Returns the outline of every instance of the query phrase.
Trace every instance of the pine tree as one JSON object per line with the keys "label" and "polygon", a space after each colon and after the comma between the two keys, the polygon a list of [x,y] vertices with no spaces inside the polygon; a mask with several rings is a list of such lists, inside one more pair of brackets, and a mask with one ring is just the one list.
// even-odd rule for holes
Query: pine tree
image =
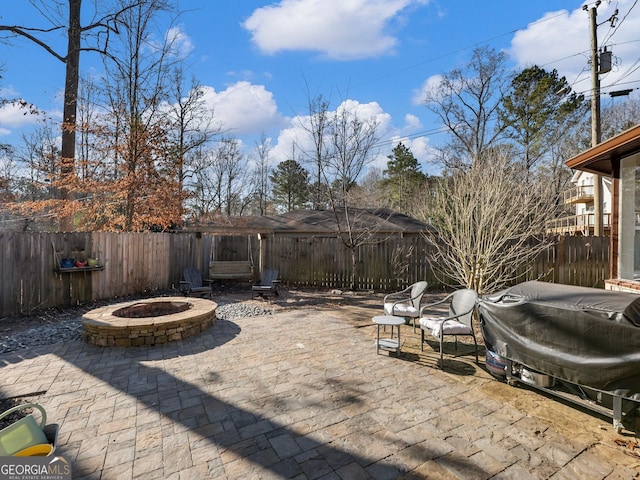
{"label": "pine tree", "polygon": [[587,108],[584,97],[573,92],[565,77],[559,77],[556,70],[549,72],[537,66],[526,68],[512,80],[509,94],[504,97],[499,111],[501,122],[506,126],[505,135],[518,145],[524,167],[529,171],[543,160],[553,145],[557,144],[559,137],[570,129],[570,127],[583,118]]}
{"label": "pine tree", "polygon": [[419,163],[409,148],[402,143],[399,143],[388,157],[387,169],[382,173],[386,176],[383,182],[384,186],[388,189],[391,207],[406,214],[409,209],[409,205],[417,192],[424,184],[426,180],[426,176],[422,173]]}
{"label": "pine tree", "polygon": [[309,202],[309,189],[308,172],[296,161],[291,159],[279,163],[270,176],[272,184],[272,193],[275,206],[281,210],[290,211],[306,208]]}

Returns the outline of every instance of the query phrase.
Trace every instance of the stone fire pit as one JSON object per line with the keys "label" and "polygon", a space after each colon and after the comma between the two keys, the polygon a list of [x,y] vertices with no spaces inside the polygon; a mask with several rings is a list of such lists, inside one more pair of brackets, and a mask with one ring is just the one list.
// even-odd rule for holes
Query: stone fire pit
{"label": "stone fire pit", "polygon": [[123,347],[162,344],[172,341],[181,340],[200,333],[215,323],[215,311],[218,305],[210,300],[198,298],[174,297],[162,297],[115,304],[98,308],[85,313],[82,317],[83,328],[82,339],[91,345]]}

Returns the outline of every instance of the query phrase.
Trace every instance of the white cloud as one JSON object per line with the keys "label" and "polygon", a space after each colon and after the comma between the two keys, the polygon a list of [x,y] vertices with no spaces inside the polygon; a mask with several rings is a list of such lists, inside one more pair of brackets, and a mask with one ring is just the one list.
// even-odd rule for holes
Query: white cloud
{"label": "white cloud", "polygon": [[393,53],[398,43],[398,39],[385,31],[388,23],[396,18],[407,7],[427,4],[429,0],[282,0],[276,4],[256,9],[243,24],[244,28],[250,31],[254,42],[260,50],[268,54],[273,54],[281,51],[310,50],[319,52],[327,57],[341,60],[365,58]]}
{"label": "white cloud", "polygon": [[10,86],[0,88],[0,98],[5,98],[3,99],[9,98],[13,98],[17,96],[18,96],[18,92],[15,90],[13,86],[9,85]]}
{"label": "white cloud", "polygon": [[223,130],[228,131],[231,135],[258,134],[284,124],[284,120],[278,112],[278,108],[272,93],[266,90],[263,85],[255,85],[245,81],[241,81],[231,85],[223,91],[217,92],[213,87],[203,86],[203,99],[208,108],[213,109],[216,121],[221,123]]}
{"label": "white cloud", "polygon": [[18,103],[12,102],[0,107],[0,127],[2,130],[1,134],[5,136],[13,132],[11,130],[37,124],[40,120],[40,116],[36,114],[31,114],[28,106],[22,106]]}
{"label": "white cloud", "polygon": [[171,51],[175,56],[181,59],[187,58],[194,49],[195,48],[189,36],[179,27],[172,27],[167,31],[165,40],[170,45]]}
{"label": "white cloud", "polygon": [[[565,77],[575,91],[588,94],[590,89],[590,31],[589,12],[579,8],[570,12],[565,10],[548,13],[540,19],[514,35],[509,52],[511,57],[520,69],[534,65],[538,65],[548,71],[556,69],[560,75]],[[635,82],[634,88],[640,80],[640,71],[631,72],[638,58],[638,39],[637,33],[640,29],[640,8],[631,8],[635,0],[619,0],[615,2],[602,2],[597,10],[597,22],[599,26],[597,30],[599,47],[608,46],[614,56],[614,66],[611,72],[600,76],[603,94],[612,90],[628,88],[629,82]],[[618,8],[618,26],[611,30],[608,20]]]}
{"label": "white cloud", "polygon": [[571,12],[564,10],[547,13],[539,20],[528,25],[526,29],[516,32],[512,40],[509,54],[519,70],[533,65],[537,65],[548,70],[561,66],[566,73],[568,81],[573,81],[583,68],[588,68],[587,63],[590,45],[588,15],[585,11],[578,9]]}
{"label": "white cloud", "polygon": [[[279,134],[276,144],[271,152],[277,163],[295,157],[303,166],[309,159],[304,153],[314,151],[314,146],[308,130],[311,118],[307,115],[300,115],[291,119],[289,127],[282,129]],[[340,104],[335,111],[329,112],[330,116],[343,109],[347,109],[362,120],[374,118],[378,122],[380,135],[387,136],[389,131],[393,131],[391,114],[385,113],[377,102],[361,103],[355,100],[348,99]],[[385,167],[390,148],[384,146],[378,153],[377,158],[372,162],[372,166]],[[379,139],[384,143],[384,138]]]}
{"label": "white cloud", "polygon": [[409,144],[407,145],[421,165],[423,173],[433,175],[437,174],[441,168],[441,165],[438,159],[437,150],[431,146],[429,137],[421,136],[410,140]]}
{"label": "white cloud", "polygon": [[[421,165],[423,173],[436,174],[439,168],[435,163],[436,156],[435,149],[431,146],[429,137],[425,136],[414,137],[416,130],[422,127],[421,121],[417,116],[410,114],[405,115],[405,124],[402,128],[402,133],[393,124],[391,115],[383,110],[377,102],[362,104],[354,100],[345,100],[336,110],[347,108],[357,113],[360,119],[375,117],[379,123],[380,145],[381,145],[376,157],[369,166],[373,168],[386,169],[389,156],[396,145],[401,142],[410,149]],[[305,126],[309,126],[309,116],[298,116],[291,119],[290,126],[281,130],[275,146],[271,152],[276,163],[293,157],[307,168],[310,168],[309,157],[305,156],[304,152],[312,152],[314,147]],[[328,112],[332,114],[336,112]]]}
{"label": "white cloud", "polygon": [[405,124],[404,129],[409,131],[416,130],[420,128],[422,128],[422,123],[420,119],[420,118],[415,115],[411,114],[406,114],[405,117]]}
{"label": "white cloud", "polygon": [[[436,157],[436,150],[430,146],[430,141],[429,137],[423,136],[412,138],[395,135],[391,138],[392,143],[390,151],[400,143],[401,143],[408,148],[421,165],[423,173],[435,174],[439,167],[434,165]],[[385,158],[385,161],[383,165],[377,165],[382,169],[386,168],[386,161],[389,160]]]}
{"label": "white cloud", "polygon": [[421,87],[412,91],[412,96],[411,101],[413,105],[419,106],[424,105],[425,100],[428,95],[438,91],[438,88],[442,80],[442,75],[435,75],[430,77],[425,81]]}

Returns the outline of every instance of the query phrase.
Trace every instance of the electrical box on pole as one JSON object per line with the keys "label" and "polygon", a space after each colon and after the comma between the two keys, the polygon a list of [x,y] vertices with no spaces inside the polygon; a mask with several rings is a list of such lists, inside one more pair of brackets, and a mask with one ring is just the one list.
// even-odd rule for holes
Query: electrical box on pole
{"label": "electrical box on pole", "polygon": [[599,58],[599,67],[598,74],[604,74],[610,72],[612,67],[612,52],[608,50],[606,46],[600,51]]}

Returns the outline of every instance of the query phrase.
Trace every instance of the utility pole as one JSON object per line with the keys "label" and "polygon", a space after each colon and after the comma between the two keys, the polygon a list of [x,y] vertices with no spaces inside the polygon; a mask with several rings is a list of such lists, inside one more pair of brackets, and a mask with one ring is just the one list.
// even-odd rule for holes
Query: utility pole
{"label": "utility pole", "polygon": [[[592,136],[592,148],[601,143],[600,92],[600,81],[599,77],[600,73],[605,73],[611,70],[611,52],[606,50],[606,46],[602,53],[603,61],[600,61],[600,55],[598,50],[597,31],[597,9],[601,3],[601,0],[597,0],[593,7],[583,6],[583,10],[589,11],[591,42],[591,83],[592,87],[591,100]],[[604,233],[603,210],[603,184],[601,175],[594,175],[594,236],[602,236]],[[607,21],[611,23],[613,28],[617,19],[618,10],[616,9],[614,13]]]}
{"label": "utility pole", "polygon": [[[589,8],[589,13],[591,36],[591,83],[592,87],[591,98],[592,147],[598,145],[601,141],[600,110],[600,94],[599,63],[597,37],[597,9],[601,2],[598,0],[593,7]],[[604,228],[603,219],[603,209],[602,180],[600,175],[594,175],[594,236],[602,236]],[[582,8],[587,9],[586,5]]]}

